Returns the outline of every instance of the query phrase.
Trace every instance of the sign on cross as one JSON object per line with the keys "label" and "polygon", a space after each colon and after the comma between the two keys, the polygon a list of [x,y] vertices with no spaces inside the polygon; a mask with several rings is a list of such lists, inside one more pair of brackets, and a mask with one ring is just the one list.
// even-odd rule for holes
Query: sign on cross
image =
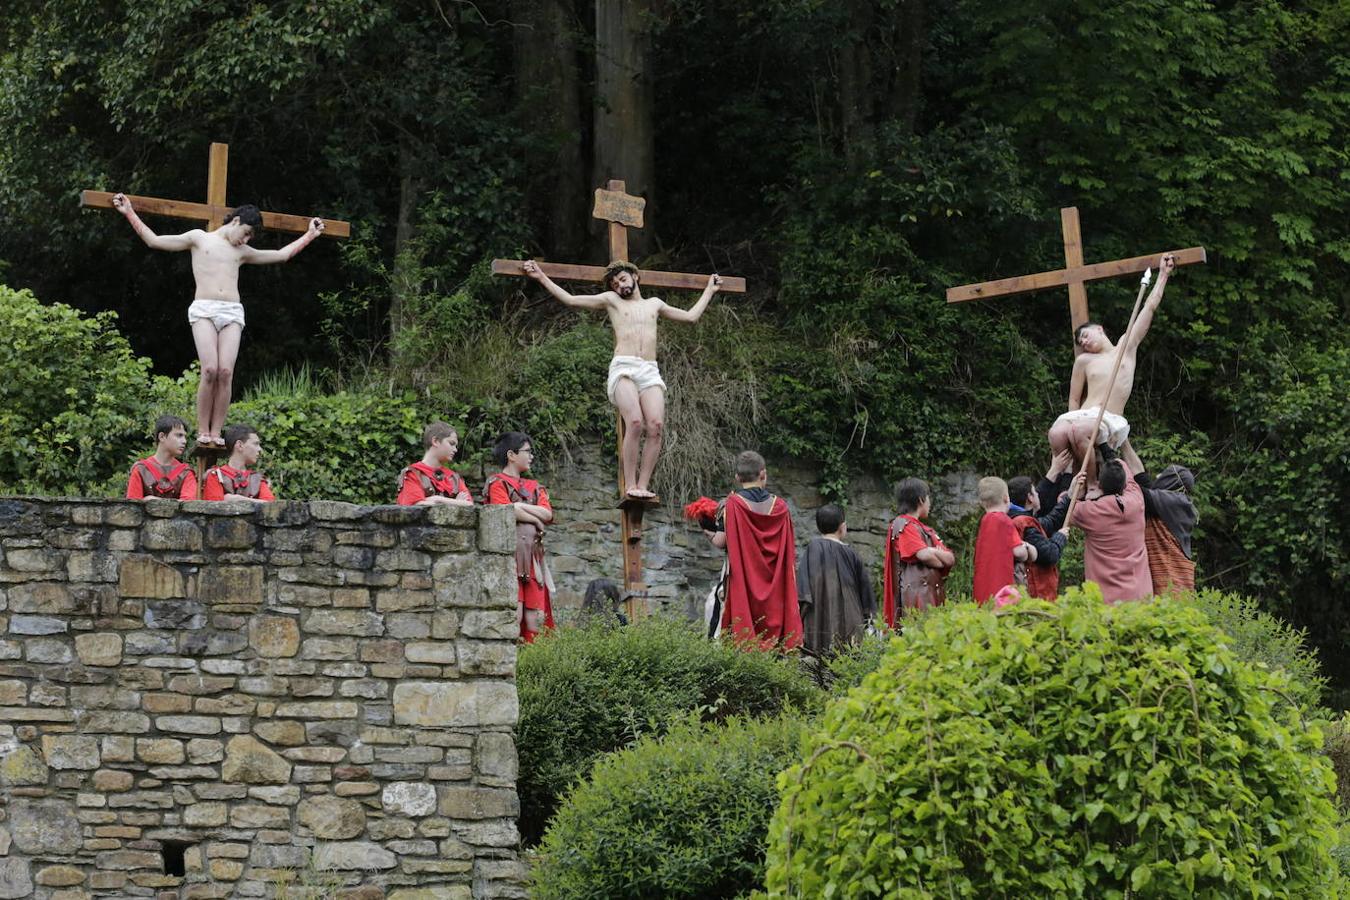
{"label": "sign on cross", "polygon": [[[1163,252],[1088,265],[1084,265],[1078,211],[1076,207],[1061,208],[1061,216],[1066,268],[1057,270],[950,288],[946,293],[947,302],[954,303],[1027,293],[1055,287],[1068,287],[1072,330],[1090,320],[1085,287],[1087,282],[1141,273],[1157,263]],[[1177,266],[1206,262],[1206,252],[1203,246],[1173,251]]]}
{"label": "sign on cross", "polygon": [[[647,589],[642,580],[641,544],[641,527],[645,509],[659,505],[655,499],[628,498],[621,459],[618,475],[623,543],[625,598],[630,620],[636,619],[642,611],[636,600],[647,597]],[[596,189],[592,217],[608,222],[608,248],[610,261],[627,260],[628,252],[627,228],[642,228],[645,199],[626,193],[624,180],[610,180],[604,189]],[[688,290],[702,290],[708,285],[709,275],[640,269],[639,275],[642,288],[659,287]],[[552,279],[603,284],[605,267],[535,261],[538,268]],[[492,265],[493,274],[525,277],[524,260],[494,259]],[[741,277],[721,276],[721,291],[744,294],[747,282]],[[625,425],[621,415],[618,419],[618,442],[621,454]]]}
{"label": "sign on cross", "polygon": [[[225,216],[233,209],[225,203],[228,162],[228,144],[213,142],[210,146],[206,203],[200,203],[134,195],[127,195],[137,213],[206,223],[207,231],[212,231],[224,224]],[[298,233],[307,232],[311,217],[263,211],[261,215],[264,229]],[[113,192],[85,190],[80,193],[80,207],[113,209]],[[335,238],[350,237],[350,224],[344,221],[324,219],[325,229],[320,236]]]}

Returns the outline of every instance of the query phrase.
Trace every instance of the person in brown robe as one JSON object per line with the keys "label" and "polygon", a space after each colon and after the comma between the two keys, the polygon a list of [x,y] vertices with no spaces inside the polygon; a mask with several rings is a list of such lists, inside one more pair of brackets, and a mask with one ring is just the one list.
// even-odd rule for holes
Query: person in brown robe
{"label": "person in brown robe", "polygon": [[847,527],[843,510],[836,504],[827,504],[816,512],[816,522],[820,535],[809,543],[799,558],[797,574],[798,600],[802,619],[804,651],[816,656],[828,656],[845,644],[860,642],[868,624],[876,615],[876,602],[867,570],[857,553],[845,543]]}
{"label": "person in brown robe", "polygon": [[1185,466],[1169,465],[1156,477],[1150,476],[1139,457],[1127,443],[1122,454],[1143,494],[1145,502],[1145,542],[1154,594],[1160,596],[1179,591],[1195,590],[1195,568],[1192,549],[1192,536],[1199,516],[1191,496],[1195,485],[1194,474]]}

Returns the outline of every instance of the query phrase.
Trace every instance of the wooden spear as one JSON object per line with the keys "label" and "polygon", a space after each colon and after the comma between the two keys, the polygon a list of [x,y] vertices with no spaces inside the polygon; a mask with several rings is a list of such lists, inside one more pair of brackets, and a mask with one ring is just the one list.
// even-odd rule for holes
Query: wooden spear
{"label": "wooden spear", "polygon": [[[1127,345],[1138,316],[1145,293],[1151,281],[1151,267],[1143,273],[1136,301],[1125,331],[1117,347],[1106,394],[1102,401],[1091,435],[1090,443],[1084,455],[1078,475],[1085,475],[1088,463],[1094,453],[1100,426],[1103,420],[1123,357],[1123,353]],[[1065,529],[1070,524],[1073,512],[1080,498],[1076,493],[1071,495],[1071,502],[1065,517]],[[1086,494],[1086,483],[1083,483],[1083,493]]]}

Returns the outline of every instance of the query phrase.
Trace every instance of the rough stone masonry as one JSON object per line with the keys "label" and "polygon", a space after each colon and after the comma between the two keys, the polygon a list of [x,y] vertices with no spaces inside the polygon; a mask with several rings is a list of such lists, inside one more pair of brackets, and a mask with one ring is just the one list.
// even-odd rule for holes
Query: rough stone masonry
{"label": "rough stone masonry", "polygon": [[124,897],[183,898],[301,896],[306,884],[349,900],[522,897],[525,893],[517,846],[514,533],[510,509],[360,507],[334,502],[227,503],[0,498],[0,899]]}

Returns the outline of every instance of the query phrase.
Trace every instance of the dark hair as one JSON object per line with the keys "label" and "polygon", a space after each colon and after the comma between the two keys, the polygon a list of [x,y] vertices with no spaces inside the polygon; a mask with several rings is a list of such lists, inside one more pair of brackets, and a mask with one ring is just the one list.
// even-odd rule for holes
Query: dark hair
{"label": "dark hair", "polygon": [[451,436],[458,436],[457,430],[452,426],[444,422],[437,421],[427,425],[423,432],[422,438],[425,449],[429,449],[435,442]]}
{"label": "dark hair", "polygon": [[1120,495],[1124,492],[1127,481],[1127,477],[1124,466],[1119,459],[1112,459],[1103,464],[1098,474],[1098,480],[1099,486],[1104,494]]}
{"label": "dark hair", "polygon": [[632,276],[635,283],[640,279],[639,270],[632,263],[622,260],[615,260],[609,264],[605,270],[603,277],[603,283],[606,289],[612,289],[611,281],[622,272],[627,272]]}
{"label": "dark hair", "polygon": [[249,437],[258,433],[253,427],[242,424],[228,425],[223,429],[222,438],[225,442],[226,453],[233,453],[235,443],[242,441],[247,441]]}
{"label": "dark hair", "polygon": [[820,507],[815,513],[815,520],[819,533],[828,535],[836,533],[845,522],[845,512],[839,505],[831,503]]}
{"label": "dark hair", "polygon": [[1007,482],[1008,493],[1011,502],[1019,507],[1027,508],[1033,485],[1032,479],[1028,476],[1016,476]]}
{"label": "dark hair", "polygon": [[161,435],[172,433],[174,429],[180,427],[187,431],[187,423],[181,417],[174,415],[161,415],[155,420],[153,434],[153,439],[157,444]]}
{"label": "dark hair", "polygon": [[748,450],[740,452],[736,459],[734,469],[734,476],[737,482],[742,484],[756,479],[762,471],[766,470],[766,463],[762,455],[754,451]]}
{"label": "dark hair", "polygon": [[620,608],[623,599],[623,593],[618,583],[608,578],[599,578],[592,581],[587,585],[580,614],[581,622],[598,622],[608,625],[627,625],[627,618]]}
{"label": "dark hair", "polygon": [[1080,342],[1081,333],[1086,329],[1094,326],[1102,328],[1104,335],[1105,333],[1105,328],[1098,322],[1089,321],[1083,323],[1075,328],[1074,333],[1074,344],[1076,345]]}
{"label": "dark hair", "polygon": [[931,496],[928,484],[921,479],[911,477],[902,480],[896,487],[896,497],[897,509],[900,514],[909,514],[915,512],[925,499]]}
{"label": "dark hair", "polygon": [[508,454],[518,452],[527,444],[532,443],[528,435],[522,432],[511,431],[504,433],[498,438],[494,447],[492,456],[497,465],[505,467],[508,461]]}
{"label": "dark hair", "polygon": [[237,207],[226,215],[224,221],[227,223],[237,217],[242,225],[250,226],[256,231],[261,230],[263,226],[261,213],[258,207],[252,204],[247,204]]}

